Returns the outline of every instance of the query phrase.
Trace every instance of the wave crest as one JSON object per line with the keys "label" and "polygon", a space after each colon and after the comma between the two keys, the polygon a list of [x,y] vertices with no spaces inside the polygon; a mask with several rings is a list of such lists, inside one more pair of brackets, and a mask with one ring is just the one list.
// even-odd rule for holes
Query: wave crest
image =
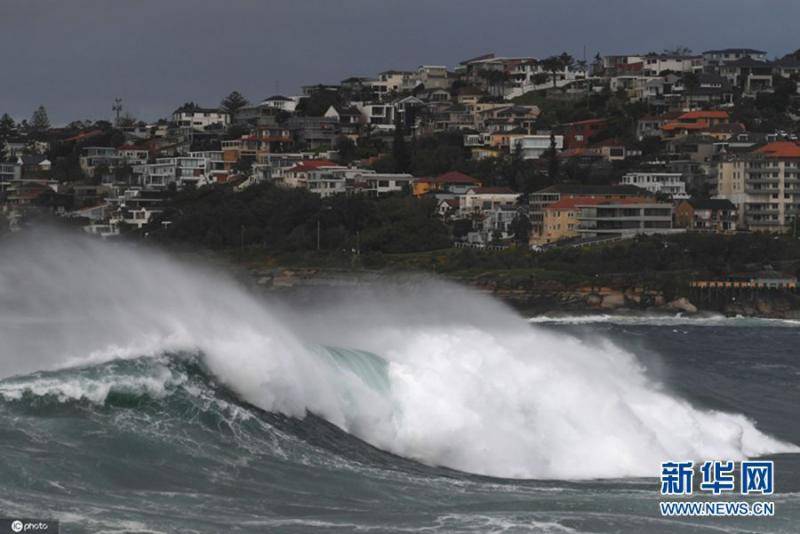
{"label": "wave crest", "polygon": [[698,409],[649,381],[635,356],[602,339],[590,342],[535,327],[494,301],[451,285],[415,279],[392,286],[327,298],[318,293],[310,309],[286,309],[265,303],[218,273],[200,270],[145,250],[132,250],[85,239],[63,238],[19,245],[0,261],[0,310],[20,310],[12,318],[0,311],[0,337],[9,341],[0,348],[0,376],[73,365],[113,361],[103,377],[38,374],[0,382],[0,395],[13,400],[25,392],[104,403],[115,392],[143,392],[155,398],[185,384],[185,373],[159,361],[134,375],[112,372],[114,365],[136,365],[131,356],[176,351],[201,352],[203,367],[241,399],[264,410],[301,418],[311,412],[377,447],[427,463],[485,475],[520,478],[588,478],[656,475],[660,461],[673,458],[734,459],[799,449],[760,433],[746,417]]}

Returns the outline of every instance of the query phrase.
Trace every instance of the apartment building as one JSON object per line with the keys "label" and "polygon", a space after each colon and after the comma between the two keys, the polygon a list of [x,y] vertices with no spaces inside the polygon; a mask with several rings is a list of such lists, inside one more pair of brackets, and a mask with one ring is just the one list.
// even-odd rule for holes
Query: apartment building
{"label": "apartment building", "polygon": [[716,193],[718,197],[730,200],[738,209],[739,225],[752,231],[781,232],[788,229],[800,212],[800,143],[789,141],[777,141],[763,146],[749,153],[727,157],[718,163]]}
{"label": "apartment building", "polygon": [[579,210],[577,218],[579,223],[578,232],[581,237],[587,238],[610,237],[619,237],[626,238],[641,234],[663,234],[680,232],[685,230],[673,228],[673,208],[671,203],[662,203],[640,198],[626,198],[617,200],[611,199],[589,204],[580,204],[576,206]]}
{"label": "apartment building", "polygon": [[4,163],[0,162],[0,193],[4,192],[8,186],[12,181],[21,179],[21,173],[22,165],[15,163]]}
{"label": "apartment building", "polygon": [[623,197],[642,197],[644,192],[641,188],[633,186],[616,186],[569,184],[556,184],[532,193],[529,198],[529,216],[532,226],[532,240],[535,242],[541,239],[544,229],[544,212],[546,207],[563,199],[586,197],[608,199]]}

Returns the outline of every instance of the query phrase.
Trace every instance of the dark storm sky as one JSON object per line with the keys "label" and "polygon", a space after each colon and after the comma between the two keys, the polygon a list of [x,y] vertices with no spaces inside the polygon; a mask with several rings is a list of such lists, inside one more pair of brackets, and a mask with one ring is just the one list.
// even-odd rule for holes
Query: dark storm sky
{"label": "dark storm sky", "polygon": [[36,105],[46,105],[53,123],[64,123],[78,118],[109,118],[114,97],[122,97],[128,110],[138,118],[151,119],[163,116],[188,99],[211,107],[234,88],[254,102],[277,92],[294,95],[303,84],[338,81],[351,75],[371,75],[390,68],[413,68],[421,64],[455,65],[459,61],[491,50],[500,55],[545,56],[565,50],[579,58],[585,44],[587,55],[652,51],[683,44],[696,51],[725,47],[755,47],[777,56],[800,47],[796,24],[800,18],[800,0],[245,0],[0,0],[0,113],[7,112],[19,119],[29,118]]}

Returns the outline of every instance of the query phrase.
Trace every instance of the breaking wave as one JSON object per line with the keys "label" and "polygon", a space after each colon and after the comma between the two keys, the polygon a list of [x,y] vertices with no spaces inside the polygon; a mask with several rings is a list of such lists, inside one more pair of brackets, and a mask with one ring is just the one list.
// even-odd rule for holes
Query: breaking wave
{"label": "breaking wave", "polygon": [[235,397],[232,402],[301,419],[312,413],[376,447],[419,462],[495,477],[572,479],[654,476],[664,458],[736,459],[799,449],[765,435],[745,416],[696,408],[647,377],[636,356],[601,338],[589,342],[533,326],[496,302],[453,285],[416,278],[404,279],[391,286],[350,291],[345,295],[316,294],[309,304],[300,307],[268,302],[222,274],[148,250],[108,244],[90,239],[40,233],[8,244],[0,263],[0,390],[4,403],[111,403],[164,402],[178,391],[197,392],[191,374],[176,354],[194,354],[204,382],[217,383]]}

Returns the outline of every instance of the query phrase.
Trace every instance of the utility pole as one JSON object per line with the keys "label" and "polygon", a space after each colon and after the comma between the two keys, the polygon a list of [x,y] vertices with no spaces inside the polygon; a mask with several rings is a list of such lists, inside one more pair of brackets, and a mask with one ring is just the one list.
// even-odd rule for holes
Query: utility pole
{"label": "utility pole", "polygon": [[320,219],[318,216],[317,221],[317,235],[316,250],[320,252],[321,244],[321,228]]}
{"label": "utility pole", "polygon": [[120,113],[122,110],[122,99],[118,97],[114,99],[114,104],[111,109],[115,112],[115,126],[119,126],[120,120]]}

